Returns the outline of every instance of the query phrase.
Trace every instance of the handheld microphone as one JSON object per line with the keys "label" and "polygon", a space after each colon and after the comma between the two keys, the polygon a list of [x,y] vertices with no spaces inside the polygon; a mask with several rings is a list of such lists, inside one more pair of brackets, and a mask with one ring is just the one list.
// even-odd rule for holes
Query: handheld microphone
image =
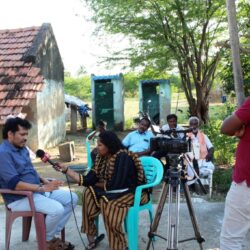
{"label": "handheld microphone", "polygon": [[48,163],[46,162],[50,163],[54,168],[55,166],[56,168],[57,164],[51,160],[50,159],[50,155],[46,153],[44,153],[46,152],[40,149],[39,148],[36,152],[36,156],[40,158],[44,163]]}

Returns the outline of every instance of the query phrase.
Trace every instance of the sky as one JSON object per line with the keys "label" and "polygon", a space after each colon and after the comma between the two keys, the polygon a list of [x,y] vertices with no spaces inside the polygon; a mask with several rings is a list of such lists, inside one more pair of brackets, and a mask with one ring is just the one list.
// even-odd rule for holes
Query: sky
{"label": "sky", "polygon": [[77,71],[81,65],[85,67],[88,74],[92,73],[96,75],[111,74],[116,74],[121,73],[121,66],[118,66],[111,69],[107,69],[103,66],[98,65],[98,61],[100,57],[107,55],[107,50],[104,43],[103,44],[92,35],[96,26],[90,21],[91,13],[80,0],[0,0],[0,29],[7,29],[28,27],[35,26],[40,26],[44,23],[50,23],[52,27],[66,71],[69,71],[72,75],[76,75]]}

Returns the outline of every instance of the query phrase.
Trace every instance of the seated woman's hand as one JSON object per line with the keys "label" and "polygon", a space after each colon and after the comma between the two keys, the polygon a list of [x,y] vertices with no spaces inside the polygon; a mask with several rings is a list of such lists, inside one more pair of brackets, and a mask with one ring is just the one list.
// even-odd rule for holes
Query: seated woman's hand
{"label": "seated woman's hand", "polygon": [[53,166],[56,171],[58,171],[63,172],[63,173],[67,171],[68,167],[63,165],[64,164],[58,163],[56,163],[55,166]]}

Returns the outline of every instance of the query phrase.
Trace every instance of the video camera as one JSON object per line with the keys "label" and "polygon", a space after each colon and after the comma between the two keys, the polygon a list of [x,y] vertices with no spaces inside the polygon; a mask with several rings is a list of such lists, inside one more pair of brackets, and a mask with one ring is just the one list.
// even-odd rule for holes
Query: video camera
{"label": "video camera", "polygon": [[[163,131],[161,130],[159,134],[161,135],[150,139],[150,145],[151,151],[159,151],[163,152],[167,154],[180,154],[184,153],[191,152],[191,142],[189,138],[188,140],[186,134],[193,131],[192,130],[192,129],[181,130],[169,129],[171,130]],[[176,137],[176,134],[183,134],[183,138],[180,138]]]}

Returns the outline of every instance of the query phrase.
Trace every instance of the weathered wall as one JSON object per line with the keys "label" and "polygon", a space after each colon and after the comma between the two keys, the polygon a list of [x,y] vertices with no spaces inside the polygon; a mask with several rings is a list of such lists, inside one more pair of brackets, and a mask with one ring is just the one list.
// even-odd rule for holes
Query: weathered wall
{"label": "weathered wall", "polygon": [[30,118],[33,126],[32,131],[30,131],[30,142],[29,144],[32,149],[42,148],[46,148],[54,146],[61,142],[65,137],[66,130],[65,129],[65,115],[64,92],[64,70],[62,61],[58,47],[51,26],[45,23],[42,27],[42,31],[38,36],[35,42],[36,52],[35,65],[41,69],[41,72],[45,79],[45,85],[43,90],[37,94],[36,100],[35,100],[29,105],[30,111],[27,118]]}
{"label": "weathered wall", "polygon": [[36,99],[35,99],[30,102],[29,106],[25,107],[24,106],[23,113],[27,113],[26,119],[30,121],[32,125],[32,127],[29,132],[28,142],[27,145],[34,151],[35,151],[39,148],[38,137],[37,117],[37,104]]}
{"label": "weathered wall", "polygon": [[44,90],[37,95],[37,117],[38,139],[38,148],[46,148],[54,146],[60,143],[65,137],[66,129],[65,129],[64,94],[63,83],[51,80],[46,80],[46,86]]}

